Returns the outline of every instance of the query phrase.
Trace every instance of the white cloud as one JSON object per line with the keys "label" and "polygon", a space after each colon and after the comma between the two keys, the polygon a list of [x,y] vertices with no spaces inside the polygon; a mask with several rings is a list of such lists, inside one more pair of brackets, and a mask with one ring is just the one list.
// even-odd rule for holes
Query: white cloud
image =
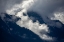
{"label": "white cloud", "polygon": [[64,13],[62,11],[61,13],[57,12],[59,13],[54,13],[54,17],[51,17],[51,20],[58,20],[62,22],[64,25]]}
{"label": "white cloud", "polygon": [[[51,1],[51,0],[24,0],[23,1],[17,4],[16,2],[18,2],[14,0],[14,1],[11,1],[9,0],[9,1],[4,3],[4,4],[2,4],[3,6],[1,6],[3,9],[2,9],[0,11],[2,11],[2,10],[6,10],[6,11],[9,15],[14,15],[20,18],[22,18],[16,22],[18,26],[18,25],[22,27],[25,27],[27,29],[31,30],[33,32],[36,34],[39,35],[39,37],[46,40],[52,40],[53,38],[49,36],[45,35],[46,33],[48,33],[49,31],[48,29],[49,27],[46,24],[39,24],[38,20],[37,21],[33,23],[33,21],[28,17],[28,15],[27,16],[23,16],[23,13],[25,13],[26,15],[27,11],[33,11],[39,13],[39,15],[43,18],[44,22],[49,23],[50,25],[53,25],[58,27],[61,27],[61,24],[57,22],[56,24],[55,22],[52,21],[51,20],[58,20],[61,21],[64,24],[64,19],[63,19],[64,18],[64,14],[63,13],[54,13],[54,12],[57,8],[61,7],[61,4],[64,3],[64,2],[62,2],[62,0],[61,1],[58,0],[58,1],[53,0]],[[51,20],[47,19],[46,17],[51,17]],[[54,17],[51,17],[51,15],[53,15],[53,13],[54,13]],[[2,18],[5,17],[5,15],[2,15]],[[40,34],[41,30],[43,34]],[[4,6],[5,8],[3,8]],[[6,4],[5,3],[6,3]],[[4,5],[5,4],[5,5]],[[5,6],[6,5],[6,6]],[[61,11],[61,10],[60,10]],[[15,18],[14,18],[15,19]]]}
{"label": "white cloud", "polygon": [[[52,37],[46,36],[48,37],[43,38],[45,37],[43,35],[49,32],[48,28],[50,28],[45,24],[39,24],[38,19],[37,21],[33,23],[33,21],[27,16],[23,16],[23,15],[19,18],[22,18],[20,20],[16,22],[18,26],[19,25],[21,27],[25,27],[25,28],[30,30],[36,34],[41,38],[45,40],[53,40],[52,39]],[[42,30],[42,34],[40,33]],[[18,15],[17,14],[17,16],[18,16]],[[49,38],[50,39],[48,39],[48,38]]]}
{"label": "white cloud", "polygon": [[33,0],[25,0],[19,4],[15,4],[11,9],[7,9],[6,12],[11,15],[13,15],[14,13],[14,15],[18,12],[22,10],[27,11],[27,9],[31,7],[34,2]]}
{"label": "white cloud", "polygon": [[[26,0],[28,1],[23,1],[22,3],[14,5],[11,9],[6,10],[6,12],[10,15],[14,15],[20,18],[22,18],[15,23],[21,27],[25,27],[25,28],[30,30],[36,34],[41,38],[47,40],[48,37],[51,41],[51,37],[48,36],[44,37],[45,34],[49,32],[48,28],[50,28],[45,24],[39,24],[38,19],[37,21],[33,23],[34,22],[30,19],[26,13],[28,9],[29,7],[30,9],[30,5],[31,7],[34,2],[33,0]],[[24,12],[27,16],[23,16],[23,14]],[[43,33],[42,34],[40,33],[42,30]],[[20,10],[20,11],[17,10],[21,9]],[[43,0],[39,0],[41,1]],[[39,7],[39,6],[38,5],[38,7]],[[46,39],[46,37],[47,37],[47,38]]]}
{"label": "white cloud", "polygon": [[53,40],[52,37],[49,36],[44,34],[43,37],[44,40]]}
{"label": "white cloud", "polygon": [[[21,13],[29,11],[33,11],[39,13],[39,14],[43,19],[45,23],[46,21],[46,23],[50,21],[52,23],[49,19],[45,18],[48,17],[50,18],[53,14],[53,12],[57,9],[59,9],[59,7],[54,7],[54,5],[60,4],[62,4],[62,1],[58,0],[60,1],[51,0],[53,1],[49,0],[25,0],[20,3],[21,4],[16,4],[12,7],[10,8],[12,9],[7,9],[6,11],[7,13],[11,15],[14,14],[14,15],[18,13],[17,12],[21,11],[22,9],[23,12]],[[60,6],[61,5],[59,5],[59,6]],[[51,6],[52,6],[52,7],[51,8]],[[23,11],[23,10],[24,10],[25,11]],[[52,11],[52,12],[51,13],[51,11]],[[12,14],[10,14],[10,13],[11,13]],[[19,15],[20,15],[20,14],[19,13]],[[63,22],[63,21],[62,20],[62,22]]]}

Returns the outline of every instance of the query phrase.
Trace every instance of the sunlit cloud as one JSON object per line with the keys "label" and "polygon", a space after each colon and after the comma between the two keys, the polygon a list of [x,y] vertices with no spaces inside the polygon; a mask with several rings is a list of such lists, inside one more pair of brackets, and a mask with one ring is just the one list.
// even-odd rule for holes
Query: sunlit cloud
{"label": "sunlit cloud", "polygon": [[[49,33],[49,28],[48,25],[60,26],[61,27],[61,24],[60,23],[56,23],[54,21],[51,21],[51,20],[58,20],[61,21],[62,23],[64,23],[64,20],[63,20],[64,16],[63,13],[59,13],[57,14],[57,13],[55,13],[55,10],[58,9],[61,7],[62,1],[59,0],[57,1],[54,0],[51,1],[51,0],[22,0],[22,2],[19,3],[15,3],[13,2],[15,4],[11,4],[11,5],[10,4],[7,4],[8,5],[7,8],[5,10],[7,14],[9,14],[9,15],[13,15],[20,18],[21,19],[16,22],[17,25],[19,25],[20,27],[25,27],[27,29],[31,30],[33,32],[38,35],[41,38],[45,40],[53,40],[53,38],[47,35],[46,35],[46,33]],[[29,18],[29,16],[27,15],[27,12],[29,12],[29,11],[33,11],[39,14],[40,15],[45,23],[41,24],[39,22],[38,20],[36,22],[33,22],[32,19]],[[26,14],[26,16],[23,15],[24,12]],[[42,34],[39,33],[42,31]],[[50,19],[46,18],[49,17]],[[54,17],[51,16],[54,15]],[[45,23],[47,23],[46,25]],[[51,24],[48,24],[51,23]],[[57,24],[57,25],[54,24]],[[52,19],[50,20],[50,19]],[[9,6],[10,5],[10,6]],[[4,16],[4,15],[3,15]],[[51,18],[50,18],[51,17]]]}
{"label": "sunlit cloud", "polygon": [[[6,12],[10,15],[14,15],[20,18],[22,18],[15,23],[21,27],[25,27],[25,28],[30,30],[36,34],[42,39],[45,40],[53,40],[53,38],[49,36],[46,35],[46,33],[49,33],[49,27],[44,23],[45,24],[40,24],[38,20],[35,22],[32,21],[27,14],[27,10],[28,12],[34,4],[35,3],[33,2],[38,3],[38,0],[33,1],[35,0],[27,0],[23,1],[23,2],[19,4],[15,4],[11,9],[7,9]],[[28,16],[24,16],[23,14],[24,13]],[[42,34],[40,33],[42,30]],[[41,3],[38,5],[43,4]],[[42,1],[42,0],[39,1],[41,2]],[[37,7],[36,5],[37,9],[39,6]],[[45,36],[45,37],[44,38],[44,36]],[[50,39],[48,39],[48,38],[49,38]]]}
{"label": "sunlit cloud", "polygon": [[58,20],[62,22],[64,25],[64,13],[62,11],[61,13],[57,12],[59,13],[54,13],[54,17],[51,17],[51,20]]}

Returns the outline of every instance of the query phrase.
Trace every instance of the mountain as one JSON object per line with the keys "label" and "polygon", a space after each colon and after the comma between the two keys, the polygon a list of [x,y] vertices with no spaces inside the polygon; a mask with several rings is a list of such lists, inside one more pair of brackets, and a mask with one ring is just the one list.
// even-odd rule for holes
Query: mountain
{"label": "mountain", "polygon": [[[27,29],[26,29],[23,27],[18,26],[15,22],[19,20],[20,18],[15,16],[9,15],[6,13],[1,13],[0,16],[0,35],[1,33],[0,38],[1,39],[0,42],[48,42],[44,40],[43,40],[38,37],[39,36],[35,34],[31,31]],[[48,25],[50,31],[51,32],[46,34],[48,35],[56,38],[56,41],[54,42],[64,42],[64,24],[62,23],[58,20],[50,20],[52,21],[56,24],[53,26],[49,25],[49,24],[44,22],[44,21],[37,13],[33,12],[29,12],[27,13],[29,17],[34,21],[32,22],[36,22],[37,19],[41,25],[42,24],[44,23]],[[58,24],[58,27],[57,24],[55,23],[59,23],[61,24],[61,28],[60,26],[59,28],[60,25]],[[25,15],[25,14],[24,13],[24,15]],[[34,20],[34,18],[35,18],[35,19]]]}
{"label": "mountain", "polygon": [[[0,35],[1,33],[0,38],[1,39],[0,42],[40,42],[38,41],[43,42],[41,41],[46,42],[45,40],[40,39],[40,37],[37,37],[39,36],[35,34],[31,31],[27,29],[26,29],[23,27],[18,26],[15,22],[16,21],[13,21],[11,17],[13,17],[5,13],[4,15],[7,17],[0,17]],[[1,16],[2,16],[2,15],[1,14]],[[18,19],[19,19],[19,18],[18,17]],[[11,21],[10,22],[10,20],[11,20]]]}

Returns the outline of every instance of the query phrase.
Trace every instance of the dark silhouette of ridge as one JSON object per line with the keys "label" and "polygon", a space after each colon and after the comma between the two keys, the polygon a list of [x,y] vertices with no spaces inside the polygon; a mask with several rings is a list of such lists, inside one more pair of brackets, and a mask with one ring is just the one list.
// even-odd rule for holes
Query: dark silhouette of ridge
{"label": "dark silhouette of ridge", "polygon": [[[2,19],[2,17],[0,17],[0,33],[1,35],[0,35],[0,38],[1,39],[0,42],[48,42],[39,38],[38,35],[34,34],[33,32],[27,29],[24,28],[24,27],[20,27],[20,26],[18,26],[15,22],[18,21],[20,18],[17,17],[15,20],[12,19],[13,16],[12,15],[8,15],[7,13],[4,13],[4,14],[6,17],[3,17],[4,18],[4,20]],[[48,25],[50,31],[50,33],[47,33],[47,35],[49,35],[49,36],[54,37],[58,40],[54,42],[64,42],[63,38],[64,39],[64,24],[63,24],[59,20],[51,20],[55,22],[58,22],[62,24],[62,27],[60,28],[55,27],[54,26],[52,27],[52,26]],[[37,13],[34,12],[29,12],[27,13],[30,18],[31,16],[35,18],[35,20],[32,21],[35,22],[36,20],[38,20],[40,24],[43,24],[44,23],[46,24],[43,20]],[[21,35],[22,36],[23,34],[26,34],[28,38],[27,39],[23,38],[18,35]],[[11,31],[9,30],[8,29],[12,28],[13,30]],[[37,38],[35,40],[31,38]],[[9,20],[12,20],[12,21],[9,21]],[[8,20],[8,19],[10,19]],[[31,35],[33,35],[31,36]],[[24,14],[25,15],[25,14]],[[2,15],[1,15],[2,16]],[[14,17],[15,17],[15,16]],[[19,32],[19,33],[18,33]]]}
{"label": "dark silhouette of ridge", "polygon": [[[41,37],[39,37],[39,36],[35,34],[31,31],[27,29],[26,29],[23,27],[18,26],[17,24],[12,22],[13,21],[3,20],[2,20],[0,16],[0,35],[1,33],[0,38],[1,39],[0,42],[48,42],[39,38]],[[25,34],[27,35],[27,38],[25,38],[21,37]],[[8,29],[12,28],[14,30],[11,31]],[[7,19],[9,16],[6,17],[6,18]],[[10,17],[9,19],[11,19]],[[20,36],[19,37],[19,35],[20,35]],[[37,39],[34,39],[35,38]]]}

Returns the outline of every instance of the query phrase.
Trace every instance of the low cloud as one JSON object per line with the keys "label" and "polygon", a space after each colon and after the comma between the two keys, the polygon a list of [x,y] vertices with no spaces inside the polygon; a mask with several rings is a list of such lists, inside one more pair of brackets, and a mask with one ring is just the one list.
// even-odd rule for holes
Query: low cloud
{"label": "low cloud", "polygon": [[[48,29],[49,27],[46,24],[40,24],[38,20],[36,22],[33,23],[33,21],[29,18],[29,16],[27,15],[27,12],[29,12],[29,11],[33,11],[39,14],[42,18],[44,20],[44,22],[49,23],[49,22],[54,25],[55,22],[52,21],[50,21],[55,19],[55,20],[60,20],[61,22],[64,23],[63,17],[64,18],[64,14],[62,14],[60,13],[60,14],[55,14],[58,11],[59,8],[64,7],[63,3],[64,4],[64,0],[58,0],[58,1],[57,0],[24,0],[17,3],[17,1],[14,1],[12,2],[12,1],[10,1],[10,4],[9,1],[7,1],[8,3],[4,2],[4,3],[6,3],[6,6],[2,2],[3,6],[1,6],[1,8],[3,7],[3,9],[0,10],[1,11],[2,10],[2,11],[5,10],[6,13],[8,13],[9,15],[14,15],[17,16],[17,17],[22,18],[16,22],[18,26],[18,25],[22,27],[25,27],[27,29],[31,30],[32,32],[34,32],[35,34],[39,35],[39,37],[46,40],[48,40],[49,37],[49,40],[52,40],[52,37],[50,37],[45,35],[46,33],[48,33],[49,31]],[[25,13],[27,16],[24,16],[23,13]],[[63,12],[63,10],[62,9],[64,9],[64,8],[61,9],[60,12],[62,11]],[[43,32],[43,34],[40,34],[41,31]],[[50,18],[49,20],[48,18]],[[60,24],[60,23],[57,23]],[[54,16],[52,17],[52,16]],[[50,19],[52,19],[50,20]],[[9,3],[9,4],[8,4]],[[4,6],[4,7],[3,6]],[[56,11],[57,10],[57,11]],[[48,18],[47,17],[48,17]]]}
{"label": "low cloud", "polygon": [[[39,13],[40,16],[43,18],[44,22],[47,22],[50,21],[52,23],[49,19],[47,19],[47,16],[48,18],[52,18],[54,16],[54,13],[56,13],[56,12],[64,12],[64,8],[63,8],[64,7],[64,0],[59,0],[57,1],[57,0],[37,0],[37,1],[35,1],[35,3],[33,4],[33,6],[28,9],[28,11],[33,11]],[[63,23],[64,21],[62,20],[62,21],[60,20],[61,22]],[[61,19],[64,18],[64,17],[61,17]],[[59,20],[58,18],[57,20]],[[60,10],[59,9],[60,9]],[[57,15],[58,15],[58,14]],[[61,15],[62,15],[62,14]],[[64,15],[64,14],[63,15]],[[63,22],[62,22],[63,21]]]}
{"label": "low cloud", "polygon": [[[30,30],[36,34],[41,38],[44,40],[46,40],[48,39],[46,39],[45,39],[43,35],[47,33],[49,33],[48,27],[49,28],[46,24],[39,24],[39,21],[38,20],[35,22],[32,21],[28,16],[29,15],[25,16],[21,13],[23,12],[21,10],[20,13],[19,11],[17,15],[14,15],[21,18],[21,19],[16,22],[18,26],[19,25],[21,27],[25,27],[25,28]],[[50,36],[46,37],[48,38]],[[51,40],[51,36],[50,39],[49,40]],[[19,16],[19,14],[20,14],[20,15]],[[42,33],[41,34],[41,32],[42,32]]]}
{"label": "low cloud", "polygon": [[56,12],[55,14],[54,12],[54,17],[51,17],[51,20],[58,20],[62,22],[64,25],[64,12]]}
{"label": "low cloud", "polygon": [[[49,33],[48,27],[49,28],[46,24],[40,24],[38,20],[37,21],[33,23],[33,22],[29,17],[27,14],[27,10],[29,10],[34,3],[34,1],[33,0],[29,0],[27,1],[23,1],[23,2],[19,4],[15,4],[11,9],[7,9],[6,12],[10,15],[14,15],[20,18],[22,18],[15,23],[21,27],[25,27],[25,28],[30,30],[39,36],[41,39],[46,40],[53,40],[52,37],[47,36],[46,33]],[[24,12],[26,15],[25,17],[23,14]],[[46,35],[46,37],[42,36],[45,35]],[[20,11],[17,10],[21,9],[20,10]],[[51,39],[46,39],[49,38]],[[41,32],[42,30],[42,34]],[[27,4],[24,4],[25,3]]]}

